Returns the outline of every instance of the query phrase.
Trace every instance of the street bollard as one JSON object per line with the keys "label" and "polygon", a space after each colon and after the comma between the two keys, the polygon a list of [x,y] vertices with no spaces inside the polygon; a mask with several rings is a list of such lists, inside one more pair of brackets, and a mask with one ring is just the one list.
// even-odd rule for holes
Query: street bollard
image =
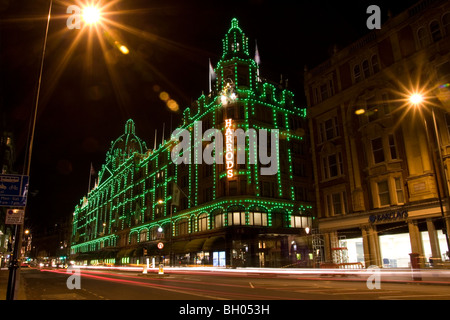
{"label": "street bollard", "polygon": [[164,268],[163,264],[160,264],[159,266],[159,270],[158,274],[161,275],[165,274],[164,273]]}

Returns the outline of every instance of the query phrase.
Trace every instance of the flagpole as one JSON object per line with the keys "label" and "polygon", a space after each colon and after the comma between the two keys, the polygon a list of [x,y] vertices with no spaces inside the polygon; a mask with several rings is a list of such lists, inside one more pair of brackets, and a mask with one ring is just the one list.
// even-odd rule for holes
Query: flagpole
{"label": "flagpole", "polygon": [[92,162],[91,163],[91,164],[89,172],[90,172],[89,177],[89,182],[87,195],[89,195],[91,183],[92,169],[93,169]]}
{"label": "flagpole", "polygon": [[258,49],[257,42],[255,39],[255,61],[257,65],[257,81],[260,82],[260,72],[259,67],[261,62],[260,59],[259,51]]}
{"label": "flagpole", "polygon": [[212,89],[212,83],[211,85],[212,80],[211,67],[211,61],[209,58],[209,93],[211,93]]}
{"label": "flagpole", "polygon": [[164,135],[165,127],[165,123],[163,123],[163,127],[162,138],[162,143],[160,144],[164,145]]}

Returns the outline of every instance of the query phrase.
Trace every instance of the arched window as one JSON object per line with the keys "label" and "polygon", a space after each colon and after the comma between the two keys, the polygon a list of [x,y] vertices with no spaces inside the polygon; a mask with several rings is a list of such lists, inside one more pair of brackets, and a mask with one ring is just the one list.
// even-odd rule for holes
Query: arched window
{"label": "arched window", "polygon": [[442,20],[443,29],[446,35],[446,36],[450,36],[450,12],[448,12],[443,15]]}
{"label": "arched window", "polygon": [[433,42],[436,42],[442,39],[442,35],[439,23],[438,21],[432,21],[430,24],[430,31]]}
{"label": "arched window", "polygon": [[365,59],[362,63],[362,67],[364,75],[365,79],[366,78],[370,77],[370,71],[369,62],[366,60]]}
{"label": "arched window", "polygon": [[430,41],[429,35],[425,27],[421,27],[418,31],[418,38],[421,49],[422,48],[427,47],[425,46],[429,45]]}
{"label": "arched window", "polygon": [[184,235],[188,234],[188,219],[181,219],[176,222],[175,229],[176,227],[175,231],[177,236]]}
{"label": "arched window", "polygon": [[249,208],[249,225],[264,226],[268,226],[268,215],[266,209],[258,206],[253,206]]}
{"label": "arched window", "polygon": [[155,240],[159,238],[161,238],[162,235],[160,234],[158,230],[161,227],[157,226],[155,226],[150,229],[150,236],[149,240]]}
{"label": "arched window", "polygon": [[280,208],[276,208],[271,211],[271,213],[272,227],[277,228],[286,227],[286,217],[287,213],[286,210]]}
{"label": "arched window", "polygon": [[355,65],[353,70],[355,83],[357,83],[361,81],[361,72],[360,67],[359,65]]}
{"label": "arched window", "polygon": [[147,239],[148,231],[146,229],[142,229],[144,230],[141,230],[139,238],[139,242],[143,242],[147,241]]}
{"label": "arched window", "polygon": [[211,213],[212,217],[214,226],[214,228],[220,228],[224,227],[225,223],[225,215],[222,209],[216,209]]}
{"label": "arched window", "polygon": [[199,215],[198,220],[198,230],[199,232],[208,230],[208,215],[207,213],[203,213]]}
{"label": "arched window", "polygon": [[229,208],[228,209],[228,226],[237,225],[244,225],[246,224],[245,217],[245,208],[242,206],[233,206]]}
{"label": "arched window", "polygon": [[130,237],[130,244],[136,244],[137,242],[138,236],[137,232],[135,232],[131,234]]}
{"label": "arched window", "polygon": [[375,73],[379,72],[380,68],[379,66],[378,59],[377,55],[373,55],[375,56],[372,56],[371,61],[373,72]]}
{"label": "arched window", "polygon": [[294,228],[311,228],[312,224],[312,218],[310,213],[304,211],[300,211],[291,215],[291,227]]}

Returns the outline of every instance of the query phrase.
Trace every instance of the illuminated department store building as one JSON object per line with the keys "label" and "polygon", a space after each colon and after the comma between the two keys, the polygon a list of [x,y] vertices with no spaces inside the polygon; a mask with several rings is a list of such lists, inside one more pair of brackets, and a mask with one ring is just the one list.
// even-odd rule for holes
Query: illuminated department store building
{"label": "illuminated department store building", "polygon": [[[225,134],[225,127],[231,123],[232,129],[279,129],[279,138],[274,151],[278,151],[278,172],[273,175],[260,175],[261,164],[233,163],[231,167],[227,164],[175,164],[171,158],[171,152],[178,140],[171,139],[150,150],[136,134],[133,120],[127,120],[124,134],[112,143],[99,174],[98,184],[74,207],[71,258],[81,263],[110,263],[123,264],[144,263],[147,256],[158,263],[192,265],[280,267],[289,265],[306,266],[310,263],[308,236],[313,220],[313,202],[308,191],[313,181],[308,140],[305,136],[305,109],[295,107],[293,93],[279,84],[272,84],[259,77],[259,65],[250,57],[248,40],[234,18],[223,42],[223,54],[214,71],[217,77],[210,93],[202,96],[190,107],[184,110],[181,128],[194,133],[195,121],[202,121],[203,134],[208,128],[216,128]],[[174,205],[173,187],[181,189],[178,205]],[[191,148],[191,156],[195,158],[195,149]],[[165,246],[161,249],[157,247],[160,241]],[[251,156],[246,149],[247,160]],[[208,143],[202,142],[203,150]]]}
{"label": "illuminated department store building", "polygon": [[[411,254],[419,255],[422,266],[449,259],[446,254],[448,247],[446,232],[450,228],[449,189],[448,169],[450,160],[450,2],[437,0],[419,2],[398,15],[387,20],[380,30],[373,30],[362,38],[335,52],[332,57],[318,66],[305,72],[305,91],[309,105],[308,114],[315,174],[318,225],[323,241],[325,255],[322,260],[337,263],[361,263],[367,267],[372,265],[387,267],[409,267]],[[413,106],[410,99],[416,88],[425,95],[423,103]]]}

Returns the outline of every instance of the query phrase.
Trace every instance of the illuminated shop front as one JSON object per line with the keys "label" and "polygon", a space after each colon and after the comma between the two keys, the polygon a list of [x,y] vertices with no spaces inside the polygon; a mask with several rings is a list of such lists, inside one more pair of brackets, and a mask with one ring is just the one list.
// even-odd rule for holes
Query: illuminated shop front
{"label": "illuminated shop front", "polygon": [[[338,230],[325,233],[328,244],[329,260],[338,263],[347,263],[351,265],[359,263],[365,268],[373,265],[385,268],[409,268],[411,264],[411,253],[418,253],[422,267],[432,267],[434,263],[440,263],[447,259],[447,241],[442,229],[443,225],[439,207],[417,208],[410,210],[405,209],[355,217],[350,217],[345,221],[346,227]],[[333,256],[332,249],[339,248],[345,254],[338,259],[337,255]]]}
{"label": "illuminated shop front", "polygon": [[[306,110],[295,105],[293,92],[259,78],[259,65],[250,57],[248,40],[234,18],[223,42],[223,54],[214,71],[216,75],[211,91],[183,111],[182,123],[176,132],[187,133],[190,143],[187,149],[177,149],[186,141],[175,135],[153,148],[148,148],[143,140],[136,135],[134,121],[126,122],[125,133],[112,143],[99,174],[98,184],[76,206],[74,214],[71,252],[74,260],[80,257],[98,258],[105,250],[118,250],[116,263],[139,264],[146,260],[175,265],[202,265],[235,267],[242,266],[282,267],[293,263],[292,257],[300,255],[291,250],[291,243],[295,237],[307,236],[306,229],[313,226],[313,208],[309,190],[312,182],[309,154],[305,136]],[[210,128],[222,134],[223,152],[218,154],[221,162],[210,164],[205,162],[208,146],[213,143],[205,133]],[[260,131],[267,132],[268,157],[272,162],[249,161],[255,159],[260,160]],[[246,134],[245,146],[238,146],[236,137],[230,134],[239,128]],[[277,170],[269,174],[264,174],[272,163]],[[257,141],[255,150],[247,141]]]}

